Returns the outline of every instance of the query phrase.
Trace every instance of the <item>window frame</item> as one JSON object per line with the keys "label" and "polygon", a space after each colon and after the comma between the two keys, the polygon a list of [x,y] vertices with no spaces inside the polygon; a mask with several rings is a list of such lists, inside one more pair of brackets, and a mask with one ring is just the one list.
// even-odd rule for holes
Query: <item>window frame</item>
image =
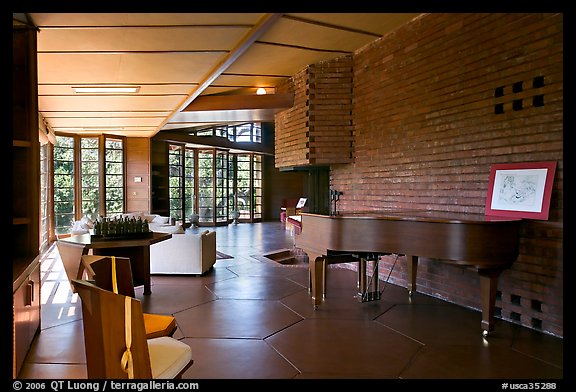
{"label": "window frame", "polygon": [[[82,153],[81,140],[98,137],[98,157],[99,189],[98,202],[99,208],[97,216],[108,216],[107,205],[108,189],[106,177],[107,175],[107,166],[106,149],[108,140],[121,141],[122,145],[121,152],[122,157],[120,178],[122,193],[121,201],[123,214],[125,211],[127,202],[126,189],[127,164],[126,159],[126,137],[122,136],[104,134],[96,135],[84,135],[72,134],[61,132],[55,132],[56,143],[53,147],[54,151],[52,155],[52,170],[51,175],[52,179],[53,189],[51,196],[52,202],[52,214],[54,217],[54,231],[57,235],[66,233],[65,227],[69,232],[72,226],[58,225],[56,212],[57,208],[55,198],[57,189],[55,178],[58,139],[64,137],[72,139],[72,161],[72,179],[73,183],[71,188],[73,191],[72,201],[73,207],[73,212],[68,214],[72,216],[72,225],[76,220],[80,220],[87,212],[82,209]],[[92,220],[96,217],[93,212]]]}
{"label": "window frame", "polygon": [[[169,185],[173,176],[179,176],[179,192],[183,197],[183,204],[177,209],[173,209],[170,201],[170,218],[181,219],[188,223],[191,217],[189,211],[198,216],[199,224],[203,226],[215,226],[229,224],[234,221],[233,211],[238,201],[238,157],[243,155],[243,159],[248,165],[244,177],[247,184],[244,190],[246,194],[247,208],[237,221],[248,222],[260,221],[262,217],[262,187],[255,186],[255,181],[262,183],[262,176],[263,154],[231,152],[229,150],[211,147],[189,147],[182,143],[167,143],[168,165],[168,179]],[[170,153],[177,148],[180,159],[184,159],[184,165],[178,165],[178,170],[174,171],[170,168],[171,164]],[[192,180],[185,180],[189,173],[194,173]],[[193,161],[193,165],[187,165],[186,160]],[[168,199],[172,199],[170,190]],[[255,179],[257,171],[260,176]]]}

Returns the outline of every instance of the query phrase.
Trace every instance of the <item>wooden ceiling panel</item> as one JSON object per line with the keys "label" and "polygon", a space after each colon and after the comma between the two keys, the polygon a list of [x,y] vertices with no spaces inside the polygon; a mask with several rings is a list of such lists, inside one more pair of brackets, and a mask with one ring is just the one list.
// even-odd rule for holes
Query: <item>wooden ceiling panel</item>
{"label": "wooden ceiling panel", "polygon": [[[141,126],[148,127],[151,129],[158,127],[162,120],[162,118],[141,117],[127,118],[101,117],[97,117],[97,113],[96,113],[83,118],[82,128],[91,128],[122,127],[136,127]],[[50,121],[54,128],[72,128],[77,127],[77,120],[74,118],[63,118],[51,118]]]}
{"label": "wooden ceiling panel", "polygon": [[337,57],[334,53],[328,52],[319,52],[303,49],[261,44],[256,42],[247,51],[244,55],[240,56],[238,60],[231,65],[226,72],[233,74],[270,75],[290,77],[302,69],[309,65],[332,58]]}
{"label": "wooden ceiling panel", "polygon": [[224,54],[208,53],[177,53],[145,54],[139,53],[137,54],[128,54],[122,55],[122,65],[118,72],[118,82],[126,81],[135,83],[139,80],[142,83],[199,83],[205,74],[209,72],[215,64],[224,58]]}
{"label": "wooden ceiling panel", "polygon": [[98,135],[102,134],[119,136],[132,137],[152,138],[157,132],[156,130],[149,127],[139,126],[140,127],[128,128],[114,128],[108,129],[102,128],[86,129],[78,130],[77,128],[65,129],[53,129],[58,132],[62,132],[72,134],[82,134],[83,136]]}
{"label": "wooden ceiling panel", "polygon": [[224,55],[213,53],[172,53],[150,54],[141,53],[127,54],[76,54],[72,53],[62,54],[40,53],[38,57],[38,83],[43,84],[69,84],[124,83],[198,83],[206,73],[210,70],[214,63],[219,61]]}
{"label": "wooden ceiling panel", "polygon": [[329,51],[352,52],[377,38],[375,35],[356,32],[329,27],[325,25],[310,24],[303,21],[283,18],[279,20],[259,41],[279,43],[284,45]]}
{"label": "wooden ceiling panel", "polygon": [[340,26],[355,30],[375,33],[381,36],[394,29],[410,21],[421,14],[419,13],[329,13],[295,13],[286,15],[336,26]]}
{"label": "wooden ceiling panel", "polygon": [[137,52],[141,51],[148,52],[189,51],[227,52],[250,30],[248,26],[234,26],[218,27],[214,26],[156,27],[134,27],[72,28],[41,29],[42,40],[39,39],[38,52],[68,52],[72,51],[87,52]]}
{"label": "wooden ceiling panel", "polygon": [[[112,118],[122,118],[127,117],[142,118],[155,117],[160,118],[164,118],[171,113],[169,112],[171,111],[153,110],[144,111],[141,110],[137,111],[106,111],[105,116]],[[84,118],[94,116],[97,114],[93,111],[51,111],[46,113],[45,118]]]}
{"label": "wooden ceiling panel", "polygon": [[120,66],[121,56],[117,55],[70,54],[60,54],[38,53],[38,84],[81,84],[104,83],[115,83],[128,82],[126,81],[117,81],[117,71]]}
{"label": "wooden ceiling panel", "polygon": [[243,25],[241,24],[253,25],[257,23],[259,19],[265,15],[264,13],[140,13],[136,12],[134,13],[32,13],[28,14],[35,25],[40,26],[151,26],[198,25]]}
{"label": "wooden ceiling panel", "polygon": [[[137,94],[138,95],[179,95],[186,96],[191,90],[197,86],[197,84],[188,83],[178,84],[169,83],[165,84],[133,84],[133,85],[141,86]],[[39,84],[38,87],[38,95],[77,95],[71,87],[76,86],[80,84],[65,84],[61,85]],[[132,95],[131,93],[126,95]]]}
{"label": "wooden ceiling panel", "polygon": [[[274,109],[240,109],[181,113],[182,109],[201,96],[254,94],[256,87],[272,88],[310,65],[357,51],[380,36],[411,20],[419,14],[324,13],[269,14],[262,13],[30,13],[25,16],[38,27],[38,71],[39,111],[53,129],[91,130],[95,127],[121,127],[128,136],[152,136],[162,129],[185,128],[200,124],[235,123],[241,121],[273,121]],[[140,85],[138,93],[124,94],[79,94],[72,91],[72,86],[98,86],[103,85]]]}
{"label": "wooden ceiling panel", "polygon": [[176,106],[182,101],[182,97],[178,96],[164,96],[160,97],[150,96],[116,96],[109,95],[105,96],[63,96],[49,97],[39,96],[38,103],[43,111],[82,111],[91,112],[114,111],[128,111],[133,110],[146,111],[151,110],[155,111],[162,110],[170,110]]}

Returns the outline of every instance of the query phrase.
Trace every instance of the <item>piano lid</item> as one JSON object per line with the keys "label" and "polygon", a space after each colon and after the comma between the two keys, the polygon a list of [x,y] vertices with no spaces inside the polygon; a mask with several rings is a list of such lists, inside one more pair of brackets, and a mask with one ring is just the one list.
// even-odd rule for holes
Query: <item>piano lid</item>
{"label": "piano lid", "polygon": [[346,211],[341,211],[336,215],[332,215],[328,216],[324,215],[308,213],[300,213],[303,215],[312,215],[328,217],[335,219],[377,219],[400,220],[420,221],[450,223],[480,223],[484,222],[489,223],[518,221],[522,218],[494,216],[475,213],[466,213],[442,211],[420,210],[396,209],[387,209],[385,210]]}

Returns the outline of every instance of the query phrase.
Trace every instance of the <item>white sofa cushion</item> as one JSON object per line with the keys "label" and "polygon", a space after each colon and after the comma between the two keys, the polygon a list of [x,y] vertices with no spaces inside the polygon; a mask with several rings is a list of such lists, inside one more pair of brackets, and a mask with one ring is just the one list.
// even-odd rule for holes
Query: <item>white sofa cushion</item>
{"label": "white sofa cushion", "polygon": [[170,217],[161,216],[156,214],[150,223],[159,224],[168,224],[170,221]]}
{"label": "white sofa cushion", "polygon": [[162,225],[154,224],[149,224],[149,228],[151,231],[158,232],[174,234],[183,234],[186,232],[185,231],[181,225],[170,225],[160,224]]}
{"label": "white sofa cushion", "polygon": [[216,261],[216,231],[207,231],[200,233],[172,234],[172,238],[150,245],[150,274],[191,274],[200,275],[206,272],[213,266]]}
{"label": "white sofa cushion", "polygon": [[158,215],[152,214],[144,214],[142,218],[143,219],[147,220],[150,224]]}

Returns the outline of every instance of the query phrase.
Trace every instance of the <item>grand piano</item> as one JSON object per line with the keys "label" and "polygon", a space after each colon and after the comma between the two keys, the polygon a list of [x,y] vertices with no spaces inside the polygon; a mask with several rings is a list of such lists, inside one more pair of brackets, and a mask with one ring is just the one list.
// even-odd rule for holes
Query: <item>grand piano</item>
{"label": "grand piano", "polygon": [[[479,276],[482,313],[481,329],[485,336],[494,330],[494,311],[498,279],[502,271],[510,267],[518,257],[520,219],[472,214],[411,210],[390,210],[392,211],[342,212],[337,215],[323,215],[301,212],[299,233],[295,237],[295,246],[305,252],[309,259],[311,293],[315,310],[323,302],[325,291],[325,277],[327,265],[332,263],[358,261],[359,285],[361,290],[366,290],[366,261],[372,259],[376,262],[381,255],[405,255],[407,262],[409,296],[417,290],[416,281],[418,257],[424,257],[442,262],[475,268]],[[379,293],[372,292],[370,298],[379,299]]]}

